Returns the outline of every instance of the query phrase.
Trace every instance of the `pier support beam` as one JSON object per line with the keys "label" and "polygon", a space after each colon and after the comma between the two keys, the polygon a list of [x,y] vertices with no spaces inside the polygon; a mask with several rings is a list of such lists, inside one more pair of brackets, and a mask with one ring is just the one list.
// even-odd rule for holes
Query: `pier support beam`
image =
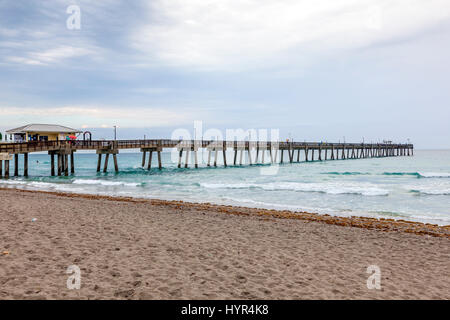
{"label": "pier support beam", "polygon": [[74,155],[74,152],[72,151],[70,154],[70,160],[71,168],[70,170],[71,174],[74,174],[75,172]]}
{"label": "pier support beam", "polygon": [[189,151],[191,150],[187,149],[186,152],[185,167],[186,168],[188,168],[189,160]]}
{"label": "pier support beam", "polygon": [[62,164],[63,160],[62,159],[62,155],[58,153],[57,156],[58,165],[57,174],[59,176],[61,176],[62,170]]}
{"label": "pier support beam", "polygon": [[180,168],[181,168],[181,164],[182,160],[183,149],[180,149],[179,152],[178,163],[177,167]]}
{"label": "pier support beam", "polygon": [[293,161],[293,154],[294,150],[293,152],[291,145],[288,150],[290,163],[294,162]]}
{"label": "pier support beam", "polygon": [[109,157],[109,153],[106,153],[105,156],[105,158],[103,172],[105,173],[107,172],[108,164]]}
{"label": "pier support beam", "polygon": [[162,164],[161,155],[161,151],[159,150],[157,151],[158,165],[158,169],[161,170],[162,170]]}
{"label": "pier support beam", "polygon": [[3,161],[4,163],[4,176],[5,178],[9,178],[9,172],[10,160],[14,159],[12,154],[4,153],[0,153],[0,177],[2,176],[3,168]]}
{"label": "pier support beam", "polygon": [[118,154],[113,154],[114,166],[116,174],[118,172],[119,172],[118,166],[117,155]]}
{"label": "pier support beam", "polygon": [[9,178],[9,174],[10,160],[5,160],[5,173],[4,177],[7,178]]}
{"label": "pier support beam", "polygon": [[68,162],[68,154],[64,154],[64,175],[67,176],[69,175]]}
{"label": "pier support beam", "polygon": [[117,159],[117,154],[120,152],[116,149],[99,149],[96,151],[98,155],[97,170],[97,172],[100,172],[102,156],[104,153],[105,157],[103,171],[105,173],[106,173],[108,169],[109,157],[111,155],[113,156],[114,166],[115,172],[118,173],[119,171]]}
{"label": "pier support beam", "polygon": [[256,153],[255,164],[257,164],[259,159],[258,160],[259,156],[259,146],[257,146],[256,149]]}
{"label": "pier support beam", "polygon": [[102,159],[102,154],[100,153],[98,153],[98,157],[97,168],[97,172],[100,172]]}
{"label": "pier support beam", "polygon": [[[151,168],[152,161],[152,157],[153,151],[151,150],[149,151],[148,164],[147,169],[150,170]],[[144,164],[145,166],[145,163]]]}
{"label": "pier support beam", "polygon": [[142,151],[142,165],[141,165],[144,169],[145,165],[146,157],[146,151],[144,151],[146,150]]}
{"label": "pier support beam", "polygon": [[55,176],[55,157],[54,153],[52,153],[50,154],[51,162],[51,176]]}
{"label": "pier support beam", "polygon": [[146,164],[146,155],[147,151],[149,153],[147,166],[147,170],[149,170],[151,169],[153,154],[153,152],[157,152],[159,150],[163,150],[159,147],[151,147],[149,148],[141,148],[140,150],[143,154],[142,163],[142,167],[145,168]]}
{"label": "pier support beam", "polygon": [[24,153],[24,176],[27,177],[28,177],[28,153]]}
{"label": "pier support beam", "polygon": [[[57,157],[57,175],[60,176],[63,174],[68,177],[69,173],[69,154],[70,156],[70,164],[71,162],[70,173],[74,174],[75,171],[74,156],[75,149],[65,148],[67,149],[53,150],[47,152],[50,156],[51,168],[51,176],[55,176],[55,154]],[[28,161],[28,160],[24,153],[25,160]]]}
{"label": "pier support beam", "polygon": [[14,175],[16,178],[19,174],[19,154],[14,154]]}

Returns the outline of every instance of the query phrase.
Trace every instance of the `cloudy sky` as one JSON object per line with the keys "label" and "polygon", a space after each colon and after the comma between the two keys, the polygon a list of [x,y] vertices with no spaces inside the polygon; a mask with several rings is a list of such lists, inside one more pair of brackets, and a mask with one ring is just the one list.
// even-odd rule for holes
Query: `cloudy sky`
{"label": "cloudy sky", "polygon": [[[194,120],[202,120],[204,128],[278,128],[283,138],[290,135],[296,140],[310,140],[349,141],[411,140],[417,147],[450,148],[450,2],[446,0],[154,0],[145,1],[83,0],[24,1],[0,0],[0,131],[29,123],[56,123],[94,131],[94,138],[111,138],[113,125],[119,126],[119,138],[169,137],[175,128],[192,128]],[[75,11],[67,10],[72,4],[80,8],[80,29],[76,28]]]}

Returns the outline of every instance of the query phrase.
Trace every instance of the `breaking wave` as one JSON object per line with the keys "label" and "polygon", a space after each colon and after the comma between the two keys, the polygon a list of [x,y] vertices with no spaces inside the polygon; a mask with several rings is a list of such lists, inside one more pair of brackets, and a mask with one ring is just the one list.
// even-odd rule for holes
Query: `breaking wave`
{"label": "breaking wave", "polygon": [[357,194],[367,196],[385,196],[389,194],[389,190],[382,189],[374,186],[362,185],[352,185],[332,184],[308,183],[282,182],[284,183],[253,184],[251,183],[237,183],[233,184],[211,183],[200,183],[201,186],[207,189],[260,189],[268,191],[286,191],[309,192],[316,192],[336,195],[343,194]]}
{"label": "breaking wave", "polygon": [[450,178],[450,173],[442,172],[441,173],[437,172],[417,172],[418,176],[422,178]]}
{"label": "breaking wave", "polygon": [[141,183],[129,183],[121,181],[112,181],[98,180],[80,179],[76,179],[71,183],[76,184],[94,185],[111,186],[121,186],[136,187],[142,185]]}

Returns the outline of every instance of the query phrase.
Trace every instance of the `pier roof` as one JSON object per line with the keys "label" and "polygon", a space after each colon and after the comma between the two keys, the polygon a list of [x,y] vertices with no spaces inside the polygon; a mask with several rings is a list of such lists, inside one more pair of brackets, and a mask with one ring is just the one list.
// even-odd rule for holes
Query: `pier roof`
{"label": "pier roof", "polygon": [[77,133],[82,132],[76,129],[60,125],[50,124],[29,124],[24,126],[12,129],[6,131],[7,134],[23,133],[30,132],[45,132],[66,133]]}

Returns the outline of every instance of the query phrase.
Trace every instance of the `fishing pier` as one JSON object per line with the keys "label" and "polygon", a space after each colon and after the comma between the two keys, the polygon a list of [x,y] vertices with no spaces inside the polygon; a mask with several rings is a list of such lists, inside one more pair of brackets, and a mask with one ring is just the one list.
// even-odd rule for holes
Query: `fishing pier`
{"label": "fishing pier", "polygon": [[[50,157],[50,176],[75,174],[75,160],[74,153],[79,150],[95,150],[98,156],[97,167],[97,172],[107,172],[110,156],[112,156],[115,172],[119,172],[117,157],[121,149],[139,149],[142,154],[142,167],[151,169],[153,153],[157,153],[158,169],[162,169],[161,152],[165,149],[176,149],[178,153],[178,169],[182,166],[183,152],[185,157],[184,168],[189,167],[189,154],[193,153],[193,167],[198,168],[198,149],[205,149],[208,153],[207,166],[217,166],[217,159],[222,158],[223,166],[243,164],[243,158],[247,154],[248,165],[267,163],[265,157],[272,163],[289,163],[300,162],[300,153],[304,154],[304,161],[322,161],[406,156],[414,156],[414,144],[401,144],[385,143],[379,144],[349,143],[295,142],[245,141],[219,141],[154,139],[150,140],[82,140],[32,141],[16,143],[0,143],[0,177],[10,178],[10,161],[14,161],[14,169],[13,176],[19,176],[19,155],[23,155],[23,176],[27,177],[29,165],[28,154],[36,152],[47,152]],[[232,159],[227,159],[227,153],[230,149],[234,152]]]}

